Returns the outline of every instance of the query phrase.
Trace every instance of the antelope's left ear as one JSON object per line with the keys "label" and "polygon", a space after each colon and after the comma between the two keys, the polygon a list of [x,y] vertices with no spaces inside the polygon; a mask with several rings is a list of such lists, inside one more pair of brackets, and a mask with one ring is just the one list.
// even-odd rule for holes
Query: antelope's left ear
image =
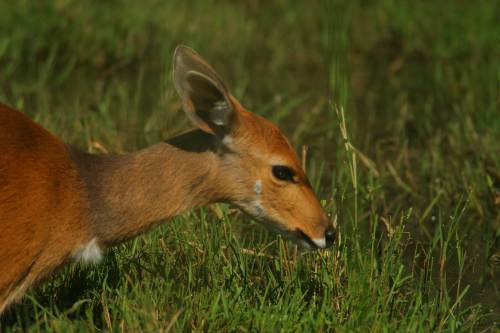
{"label": "antelope's left ear", "polygon": [[236,115],[235,107],[231,101],[230,94],[225,85],[212,67],[194,51],[188,47],[184,46],[178,46],[175,51],[173,64],[173,78],[176,89],[182,100],[183,108],[186,113],[192,122],[202,130],[211,134],[225,133],[229,132],[235,121]]}

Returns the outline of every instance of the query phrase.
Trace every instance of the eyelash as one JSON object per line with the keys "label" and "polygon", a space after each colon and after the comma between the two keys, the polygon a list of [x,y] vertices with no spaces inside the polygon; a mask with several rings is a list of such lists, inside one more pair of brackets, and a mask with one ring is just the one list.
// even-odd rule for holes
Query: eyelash
{"label": "eyelash", "polygon": [[293,170],[286,166],[278,165],[272,167],[273,176],[279,180],[285,181],[294,182],[294,174]]}

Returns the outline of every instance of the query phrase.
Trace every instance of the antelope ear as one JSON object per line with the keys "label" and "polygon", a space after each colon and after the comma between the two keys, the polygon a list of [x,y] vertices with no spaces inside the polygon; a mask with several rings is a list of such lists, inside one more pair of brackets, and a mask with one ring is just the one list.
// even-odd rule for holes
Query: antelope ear
{"label": "antelope ear", "polygon": [[183,109],[194,124],[204,131],[213,134],[229,132],[235,115],[235,107],[231,101],[230,94],[223,82],[212,67],[193,50],[183,45],[177,47],[174,54],[173,69],[173,76],[175,87],[182,100]]}

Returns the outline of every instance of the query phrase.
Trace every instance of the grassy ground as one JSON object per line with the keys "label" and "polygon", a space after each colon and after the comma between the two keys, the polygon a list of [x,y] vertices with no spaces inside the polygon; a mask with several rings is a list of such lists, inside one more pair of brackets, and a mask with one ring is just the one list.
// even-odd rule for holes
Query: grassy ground
{"label": "grassy ground", "polygon": [[500,7],[496,1],[417,2],[375,1],[190,1],[130,0],[98,2],[62,0],[46,1],[0,1],[0,100],[21,109],[62,138],[89,151],[129,152],[166,138],[188,127],[170,78],[171,55],[177,43],[193,46],[213,64],[246,107],[279,123],[297,147],[308,146],[307,171],[326,208],[339,220],[341,241],[330,252],[300,253],[290,244],[270,234],[229,207],[217,205],[180,216],[156,230],[108,251],[103,264],[93,267],[68,266],[29,294],[21,303],[11,308],[0,321],[0,332],[187,331],[319,332],[324,331],[494,331],[499,326],[500,190],[500,122],[499,111]]}

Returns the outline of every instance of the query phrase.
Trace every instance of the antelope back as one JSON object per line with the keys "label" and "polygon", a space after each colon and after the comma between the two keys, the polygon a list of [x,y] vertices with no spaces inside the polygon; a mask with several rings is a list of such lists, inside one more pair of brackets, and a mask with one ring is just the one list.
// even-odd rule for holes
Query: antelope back
{"label": "antelope back", "polygon": [[[51,270],[66,259],[59,254],[69,252],[79,240],[85,238],[87,231],[84,225],[80,223],[84,210],[84,205],[79,199],[81,190],[65,145],[51,134],[21,113],[0,104],[0,266],[2,270],[0,277],[0,313],[7,302],[23,294],[25,289],[46,271]],[[9,299],[1,299],[7,295]]]}

